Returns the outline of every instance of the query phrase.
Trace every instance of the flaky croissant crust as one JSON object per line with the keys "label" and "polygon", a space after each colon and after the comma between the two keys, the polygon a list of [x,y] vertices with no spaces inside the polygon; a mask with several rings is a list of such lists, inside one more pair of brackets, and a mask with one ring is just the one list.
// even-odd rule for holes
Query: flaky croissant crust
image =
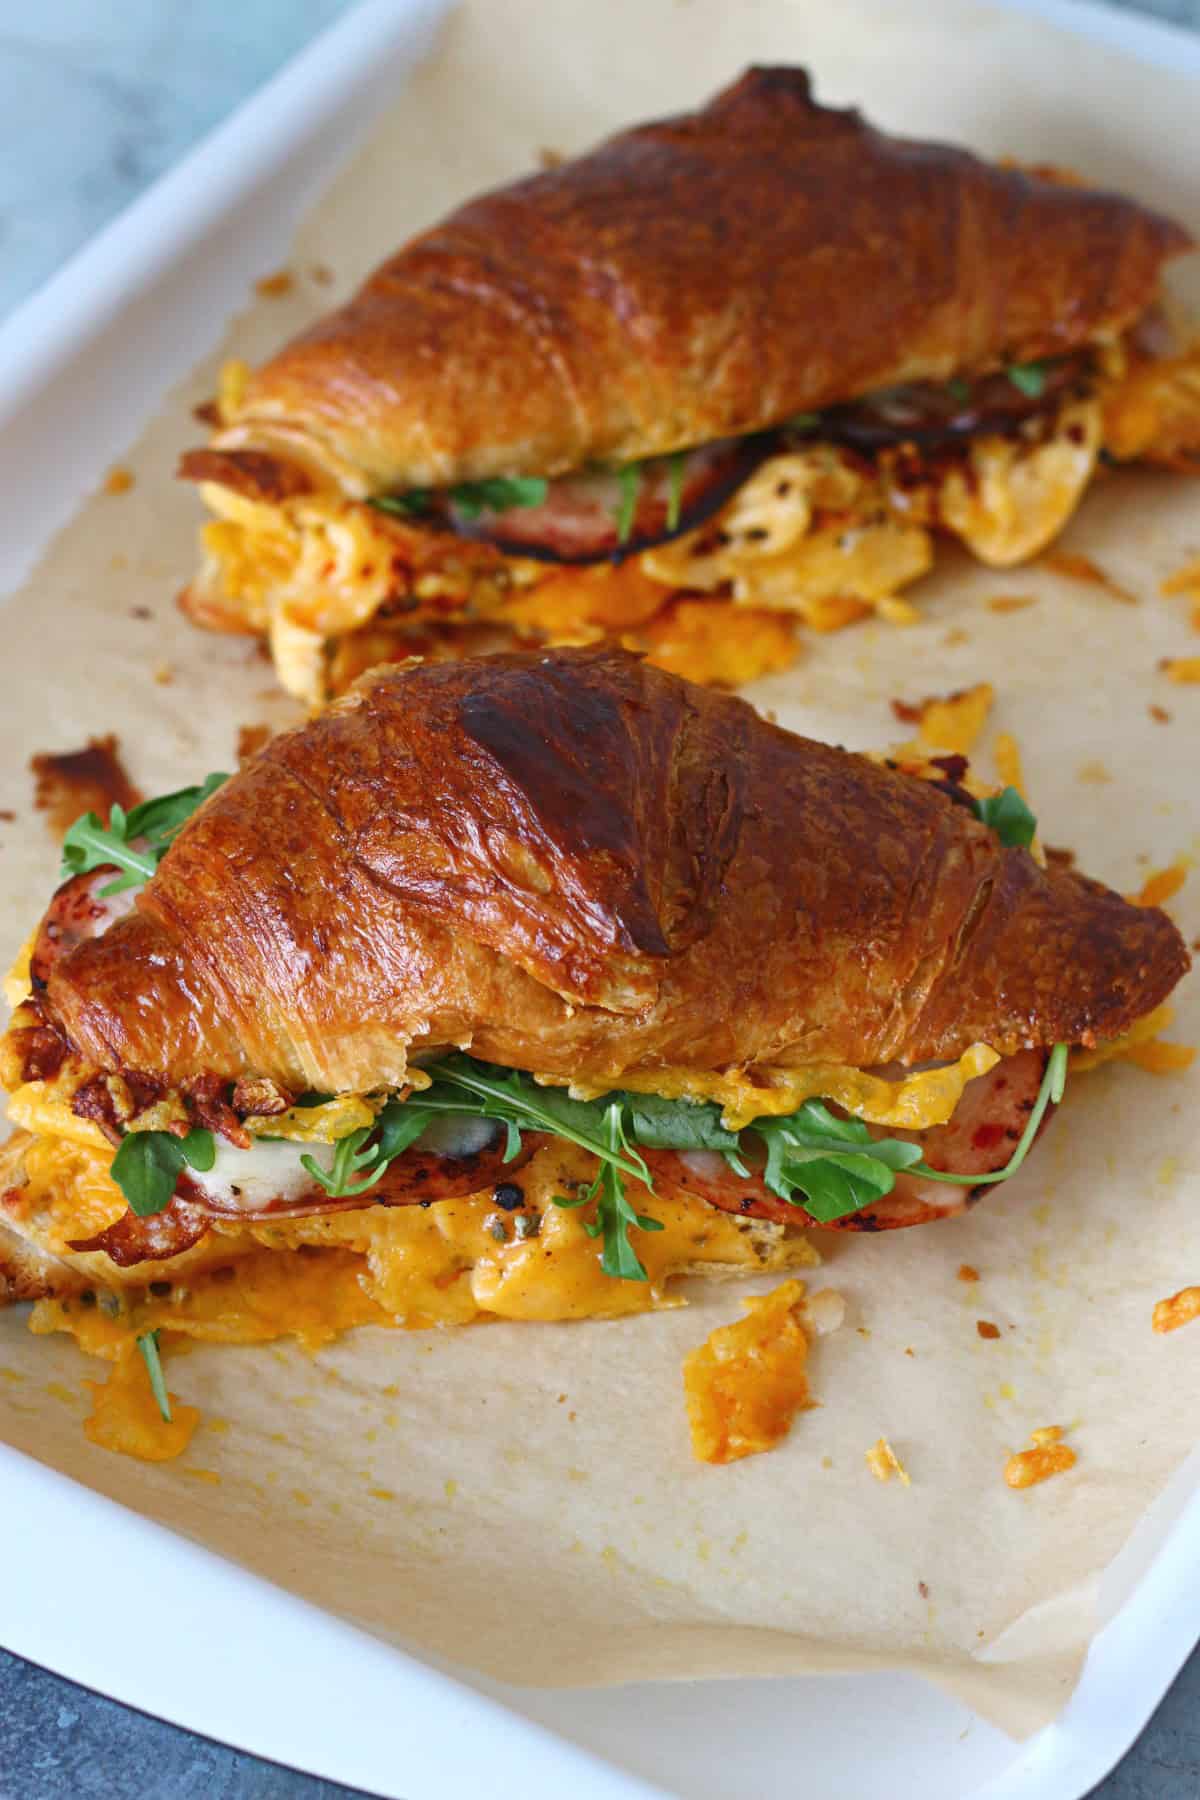
{"label": "flaky croissant crust", "polygon": [[1190,244],[1182,228],[1126,198],[987,163],[959,149],[887,137],[854,113],[816,105],[803,69],[753,68],[700,111],[623,132],[588,155],[476,198],[384,262],[350,301],[295,340],[252,376],[239,406],[214,441],[226,460],[195,452],[184,473],[244,484],[236,457],[266,456],[272,478],[254,491],[285,491],[306,470],[355,494],[507,474],[553,474],[593,461],[627,461],[761,428],[883,386],[1058,353],[1128,326],[1154,299],[1162,261]]}
{"label": "flaky croissant crust", "polygon": [[599,1087],[666,1065],[697,1071],[829,1061],[863,1067],[955,1057],[977,1040],[1000,1050],[1111,1038],[1164,997],[1189,964],[1184,944],[1166,915],[1000,843],[965,806],[927,782],[772,726],[739,699],[695,687],[618,651],[598,648],[376,670],[325,715],[274,741],[210,800],[179,836],[131,914],[57,963],[40,1006],[88,1062],[180,1082],[210,1071],[336,1091],[399,1085],[413,1056],[455,1044],[487,1059]]}

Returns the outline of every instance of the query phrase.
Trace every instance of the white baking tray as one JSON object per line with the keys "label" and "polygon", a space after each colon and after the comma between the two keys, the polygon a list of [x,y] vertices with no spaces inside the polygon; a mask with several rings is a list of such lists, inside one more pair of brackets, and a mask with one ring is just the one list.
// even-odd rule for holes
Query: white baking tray
{"label": "white baking tray", "polygon": [[[1104,1579],[1100,1603],[1110,1622],[1095,1643],[1080,1686],[1059,1723],[1021,1747],[915,1678],[884,1675],[689,1683],[569,1692],[507,1688],[407,1657],[0,1444],[0,1533],[7,1544],[0,1635],[8,1648],[115,1698],[247,1750],[399,1800],[447,1800],[470,1791],[533,1800],[673,1794],[699,1800],[811,1795],[831,1800],[1081,1800],[1131,1745],[1197,1640],[1200,1620],[1200,1459],[1183,1469]],[[0,589],[10,588],[172,384],[211,347],[255,276],[281,259],[298,216],[388,101],[429,40],[444,0],[369,0],[324,35],[90,245],[0,330],[0,439],[7,518],[0,536]],[[1200,41],[1144,19],[1074,0],[1012,1],[1147,60],[1200,74]]]}

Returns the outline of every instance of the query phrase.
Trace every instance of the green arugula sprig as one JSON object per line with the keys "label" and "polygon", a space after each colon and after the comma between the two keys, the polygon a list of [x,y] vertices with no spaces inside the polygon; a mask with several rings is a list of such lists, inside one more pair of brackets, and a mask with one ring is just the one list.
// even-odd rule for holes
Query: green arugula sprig
{"label": "green arugula sprig", "polygon": [[[630,1227],[652,1232],[664,1229],[662,1222],[648,1215],[639,1214],[628,1200],[616,1159],[620,1152],[629,1152],[621,1102],[612,1100],[604,1109],[604,1130],[609,1156],[601,1162],[596,1178],[586,1192],[574,1198],[554,1197],[554,1204],[561,1208],[573,1208],[596,1203],[595,1219],[584,1223],[584,1230],[593,1238],[602,1237],[601,1269],[611,1277],[633,1280],[647,1280],[646,1272],[628,1237]],[[646,1185],[651,1185],[647,1174]]]}
{"label": "green arugula sprig", "polygon": [[767,1162],[762,1176],[769,1189],[789,1202],[800,1206],[820,1223],[828,1223],[870,1205],[892,1190],[896,1172],[916,1167],[921,1161],[921,1146],[899,1139],[874,1139],[862,1120],[837,1118],[819,1101],[809,1100],[791,1116],[756,1120],[753,1129],[767,1144]]}
{"label": "green arugula sprig", "polygon": [[100,892],[103,899],[148,881],[177,835],[198,807],[229,778],[226,773],[211,773],[201,785],[185,788],[135,806],[127,814],[121,806],[113,805],[107,827],[93,811],[74,821],[64,838],[60,882],[106,865],[114,865],[123,872]]}
{"label": "green arugula sprig", "polygon": [[1044,391],[1048,373],[1048,365],[1046,361],[1032,361],[1027,363],[1009,365],[1005,371],[1008,380],[1029,398],[1039,398]]}
{"label": "green arugula sprig", "polygon": [[161,1417],[168,1424],[173,1421],[169,1397],[159,1354],[159,1333],[157,1329],[138,1336],[136,1342],[146,1366],[149,1377],[151,1389]]}
{"label": "green arugula sprig", "polygon": [[[487,477],[476,482],[465,482],[441,491],[467,522],[474,522],[485,510],[497,512],[542,505],[547,497],[548,483],[543,477]],[[417,488],[401,494],[374,496],[369,503],[379,511],[405,517],[425,517],[432,509],[440,491],[429,488]]]}
{"label": "green arugula sprig", "polygon": [[1004,847],[1028,848],[1036,834],[1037,820],[1018,791],[1013,786],[1006,786],[999,795],[973,800],[973,809],[977,818],[995,832]]}
{"label": "green arugula sprig", "polygon": [[669,455],[667,471],[668,489],[666,519],[667,530],[674,532],[678,527],[681,519],[687,451],[679,451]]}
{"label": "green arugula sprig", "polygon": [[643,473],[641,464],[635,462],[621,466],[615,471],[619,487],[619,499],[616,517],[616,526],[618,541],[622,546],[629,542],[634,528]]}
{"label": "green arugula sprig", "polygon": [[111,1176],[123,1193],[131,1210],[140,1218],[163,1212],[172,1200],[178,1178],[185,1165],[204,1173],[214,1167],[216,1153],[214,1135],[209,1129],[195,1128],[181,1138],[167,1131],[153,1130],[128,1132],[123,1138],[111,1165]]}
{"label": "green arugula sprig", "polygon": [[[373,1125],[358,1128],[337,1142],[331,1168],[325,1171],[310,1153],[301,1156],[301,1165],[331,1196],[338,1198],[365,1193],[376,1185],[390,1164],[422,1134],[434,1117],[433,1109],[391,1100],[384,1108]],[[354,1176],[364,1173],[364,1179],[356,1183]],[[377,1142],[369,1143],[377,1134]]]}

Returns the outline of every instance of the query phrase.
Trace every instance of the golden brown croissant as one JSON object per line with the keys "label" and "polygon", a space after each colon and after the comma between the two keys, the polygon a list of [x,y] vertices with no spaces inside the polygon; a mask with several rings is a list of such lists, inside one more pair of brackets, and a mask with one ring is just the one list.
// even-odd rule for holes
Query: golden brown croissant
{"label": "golden brown croissant", "polygon": [[[1102,439],[1100,390],[1117,437],[1124,336],[1155,302],[1163,262],[1190,244],[1182,228],[1126,198],[876,132],[856,113],[817,106],[801,69],[755,68],[698,113],[625,131],[588,155],[476,199],[390,257],[350,301],[268,361],[226,383],[212,445],[183,458],[223,520],[209,535],[210,562],[186,602],[204,622],[272,632],[286,684],[314,700],[344,684],[357,658],[340,640],[369,626],[411,647],[414,620],[489,619],[525,635],[642,630],[669,664],[671,633],[658,616],[679,591],[732,589],[735,602],[836,623],[837,606],[877,604],[928,567],[930,528],[952,529],[997,564],[1029,556],[1065,522],[1090,474]],[[778,632],[763,626],[758,662],[787,657]],[[824,537],[822,519],[834,515],[861,528]],[[592,583],[554,571],[583,564],[599,571]],[[635,562],[623,584],[604,569],[626,558]],[[736,661],[717,659],[716,673],[745,677]],[[390,498],[392,517],[361,504]],[[1138,454],[1154,453],[1143,419]],[[332,671],[317,651],[333,644]]]}
{"label": "golden brown croissant", "polygon": [[113,866],[88,866],[59,889],[30,949],[27,988],[2,1049],[17,1134],[0,1153],[0,1298],[42,1298],[34,1328],[72,1330],[86,1346],[123,1359],[159,1328],[235,1342],[295,1332],[312,1342],[355,1323],[449,1324],[482,1315],[564,1320],[660,1305],[673,1274],[750,1272],[812,1260],[800,1226],[876,1231],[944,1217],[1020,1164],[1058,1091],[1068,1045],[1112,1045],[1156,1007],[1189,964],[1170,919],[999,839],[964,786],[961,757],[915,773],[789,734],[742,702],[686,683],[617,650],[587,649],[377,671],[314,722],[273,742],[199,806],[144,886],[112,895]]}
{"label": "golden brown croissant", "polygon": [[599,1089],[667,1067],[698,1072],[830,1062],[862,1067],[955,1058],[978,1040],[1000,1052],[1113,1038],[1161,1000],[1187,967],[1186,953],[1171,921],[1065,869],[1042,869],[935,786],[766,724],[744,702],[690,686],[619,652],[598,649],[377,672],[316,722],[275,740],[190,822],[128,916],[54,962],[40,1009],[88,1065],[177,1085],[211,1074],[342,1092],[403,1085],[411,1059],[456,1046],[487,1060]]}

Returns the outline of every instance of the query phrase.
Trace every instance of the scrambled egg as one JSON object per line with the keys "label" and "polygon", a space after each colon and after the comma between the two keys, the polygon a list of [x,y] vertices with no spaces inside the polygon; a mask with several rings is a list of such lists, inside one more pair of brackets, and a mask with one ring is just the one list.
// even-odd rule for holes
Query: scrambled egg
{"label": "scrambled egg", "polygon": [[795,611],[806,617],[810,609],[848,595],[867,607],[927,572],[933,562],[930,533],[890,515],[885,489],[860,461],[828,445],[816,444],[767,459],[736,493],[724,511],[692,533],[643,553],[645,571],[666,586],[707,592],[727,588],[738,604]]}
{"label": "scrambled egg", "polygon": [[1142,459],[1186,471],[1195,471],[1200,457],[1200,345],[1194,345],[1182,355],[1134,362],[1125,377],[1108,388],[1103,395],[1105,448],[1118,460]]}
{"label": "scrambled egg", "polygon": [[982,561],[992,567],[1006,567],[1031,559],[1061,531],[1077,506],[1094,471],[1101,443],[1101,406],[1096,398],[1076,400],[1063,409],[1053,433],[1044,441],[1031,447],[1017,438],[982,438],[971,443],[965,468],[952,467],[942,483],[937,503],[939,518]]}

